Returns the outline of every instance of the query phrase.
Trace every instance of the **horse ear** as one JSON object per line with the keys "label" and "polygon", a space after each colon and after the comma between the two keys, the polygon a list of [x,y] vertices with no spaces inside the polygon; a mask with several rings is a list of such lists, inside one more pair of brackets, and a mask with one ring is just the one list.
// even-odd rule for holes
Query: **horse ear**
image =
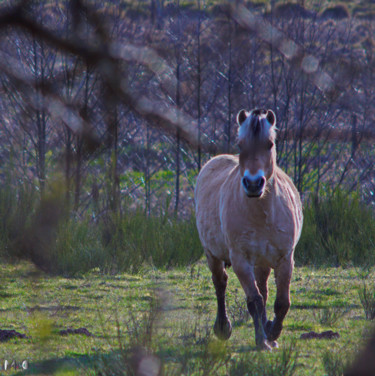
{"label": "horse ear", "polygon": [[271,110],[269,109],[267,112],[266,117],[267,121],[272,125],[270,126],[274,126],[276,123],[276,117],[275,113]]}
{"label": "horse ear", "polygon": [[248,112],[246,110],[242,109],[242,111],[241,109],[237,115],[237,122],[239,126],[241,126],[243,122],[247,119],[248,115]]}

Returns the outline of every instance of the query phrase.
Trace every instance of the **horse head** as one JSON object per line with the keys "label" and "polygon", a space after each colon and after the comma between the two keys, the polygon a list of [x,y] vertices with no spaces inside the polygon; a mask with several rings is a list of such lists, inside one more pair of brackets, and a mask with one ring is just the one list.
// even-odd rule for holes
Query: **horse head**
{"label": "horse head", "polygon": [[249,197],[261,197],[266,190],[267,182],[271,179],[276,163],[275,139],[276,135],[276,116],[272,110],[256,109],[250,112],[243,110],[239,111],[237,118],[237,122],[239,126],[238,139],[238,143],[240,150],[239,161],[241,177],[242,175],[241,183],[245,193]]}

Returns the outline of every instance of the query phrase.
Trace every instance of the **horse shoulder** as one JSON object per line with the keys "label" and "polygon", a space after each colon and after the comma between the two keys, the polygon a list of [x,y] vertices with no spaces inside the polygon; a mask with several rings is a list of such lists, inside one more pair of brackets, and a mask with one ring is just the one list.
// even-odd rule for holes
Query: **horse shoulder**
{"label": "horse shoulder", "polygon": [[221,187],[219,205],[221,229],[226,241],[227,247],[231,248],[234,241],[235,245],[241,239],[242,239],[247,232],[249,232],[253,224],[248,222],[248,212],[247,207],[251,199],[247,198],[244,203],[243,198],[241,195],[241,187],[238,183],[240,176],[239,166],[236,166],[236,168],[232,169]]}
{"label": "horse shoulder", "polygon": [[238,163],[238,157],[230,155],[219,155],[209,160],[203,167],[198,176],[195,191],[195,199],[197,212],[200,210],[200,205],[206,206],[210,200],[211,202],[213,197],[219,196],[220,189],[230,172]]}

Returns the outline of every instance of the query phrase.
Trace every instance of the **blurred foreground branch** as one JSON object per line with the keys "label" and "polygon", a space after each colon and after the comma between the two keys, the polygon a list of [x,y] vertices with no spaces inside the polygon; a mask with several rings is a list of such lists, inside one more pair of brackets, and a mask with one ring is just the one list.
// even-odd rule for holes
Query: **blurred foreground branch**
{"label": "blurred foreground branch", "polygon": [[[146,119],[150,120],[150,124],[158,127],[171,134],[179,130],[182,138],[194,147],[205,146],[205,142],[199,141],[197,135],[196,121],[173,105],[152,101],[146,96],[137,94],[130,89],[127,74],[127,63],[136,63],[145,65],[158,77],[160,85],[168,92],[174,92],[176,85],[176,80],[170,67],[155,51],[146,47],[139,47],[124,43],[114,42],[105,29],[101,25],[97,14],[85,4],[79,0],[72,0],[70,9],[74,12],[78,9],[85,12],[89,23],[96,29],[96,38],[86,42],[76,34],[64,39],[54,31],[44,27],[35,20],[27,15],[27,10],[30,5],[28,1],[22,2],[18,5],[6,10],[0,10],[0,29],[5,29],[11,27],[19,28],[44,41],[59,51],[75,55],[91,67],[95,67],[109,89],[121,102]],[[81,116],[69,109],[66,103],[55,93],[52,84],[43,86],[45,107],[51,115],[59,117],[74,133],[82,135],[86,141],[90,137],[89,142],[92,143],[92,137],[89,132],[85,132],[88,128]],[[19,85],[23,85],[26,92],[32,85],[32,78],[25,75],[21,75],[19,70],[13,69],[14,65],[9,65],[9,60],[5,59],[6,63],[2,63],[2,71]],[[72,15],[75,19],[81,17],[81,11]],[[34,106],[41,104],[32,101]],[[30,91],[29,95],[32,100],[33,95]]]}
{"label": "blurred foreground branch", "polygon": [[230,10],[233,17],[240,26],[246,30],[256,33],[259,38],[280,52],[286,59],[293,68],[304,73],[309,79],[326,97],[328,101],[333,102],[343,108],[354,110],[363,102],[363,97],[355,92],[355,100],[353,100],[353,88],[346,87],[347,77],[339,77],[339,80],[334,80],[322,67],[319,58],[308,53],[294,41],[289,38],[283,33],[273,26],[263,17],[256,15],[249,10],[242,4],[231,4]]}

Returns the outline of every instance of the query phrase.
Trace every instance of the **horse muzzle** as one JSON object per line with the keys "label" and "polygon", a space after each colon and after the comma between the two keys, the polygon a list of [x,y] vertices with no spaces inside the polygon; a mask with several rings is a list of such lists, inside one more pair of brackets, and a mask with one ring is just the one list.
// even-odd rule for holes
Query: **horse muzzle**
{"label": "horse muzzle", "polygon": [[247,196],[250,197],[254,198],[259,197],[264,193],[264,189],[266,181],[266,178],[263,176],[258,176],[254,178],[253,179],[245,174],[242,179],[242,185]]}

